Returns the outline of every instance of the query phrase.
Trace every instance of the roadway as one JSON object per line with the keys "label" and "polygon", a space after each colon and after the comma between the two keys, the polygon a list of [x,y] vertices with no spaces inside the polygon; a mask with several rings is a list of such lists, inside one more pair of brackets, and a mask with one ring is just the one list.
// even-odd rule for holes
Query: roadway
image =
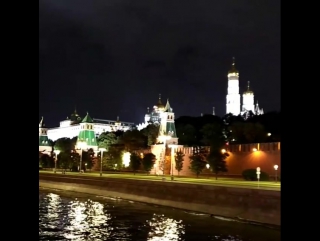
{"label": "roadway", "polygon": [[[257,181],[247,181],[239,179],[231,178],[221,178],[219,176],[217,181],[214,177],[206,178],[201,178],[201,176],[198,178],[183,177],[179,177],[175,176],[173,181],[171,181],[171,177],[168,175],[165,176],[167,182],[184,183],[195,184],[208,185],[221,186],[242,188],[257,189],[266,190],[281,191],[281,185],[278,181],[278,183],[270,181],[259,182]],[[103,177],[100,177],[100,174],[95,172],[93,173],[82,173],[82,174],[75,172],[67,172],[66,174],[62,174],[61,171],[54,174],[53,171],[46,171],[40,170],[38,174],[45,175],[52,175],[65,176],[63,177],[69,176],[75,178],[79,177],[80,178],[97,179],[95,178],[102,179],[114,178],[121,179],[148,180],[149,181],[162,181],[163,176],[159,176],[142,174],[138,174],[134,175],[131,173],[103,173]]]}

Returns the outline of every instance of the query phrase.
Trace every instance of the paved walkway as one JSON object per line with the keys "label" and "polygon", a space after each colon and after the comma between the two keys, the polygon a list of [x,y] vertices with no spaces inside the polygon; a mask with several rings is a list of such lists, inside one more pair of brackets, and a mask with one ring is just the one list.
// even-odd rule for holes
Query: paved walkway
{"label": "paved walkway", "polygon": [[[244,188],[257,189],[268,190],[281,191],[281,184],[269,181],[268,182],[246,181],[240,179],[230,178],[218,178],[218,180],[214,180],[216,179],[211,177],[209,178],[201,178],[201,176],[198,178],[174,177],[174,183],[185,183],[207,185],[224,186]],[[76,172],[67,172],[66,175],[71,176],[89,178],[108,178],[129,179],[141,180],[158,181],[162,181],[163,176],[159,176],[142,174],[138,174],[134,175],[129,173],[118,174],[110,173],[104,173],[102,177],[100,177],[100,173],[86,173],[80,174]],[[51,171],[39,171],[40,174],[55,174]],[[170,175],[165,176],[167,182],[172,182]],[[62,175],[62,172],[58,172],[54,175]]]}

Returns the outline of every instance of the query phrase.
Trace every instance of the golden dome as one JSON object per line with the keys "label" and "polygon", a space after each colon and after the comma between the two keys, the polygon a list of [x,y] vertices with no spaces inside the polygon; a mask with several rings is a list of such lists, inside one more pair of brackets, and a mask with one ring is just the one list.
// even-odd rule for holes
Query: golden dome
{"label": "golden dome", "polygon": [[233,57],[232,67],[231,68],[228,72],[228,74],[234,73],[237,74],[239,73],[237,69],[235,67],[235,58]]}
{"label": "golden dome", "polygon": [[253,94],[253,91],[250,90],[250,81],[248,81],[247,90],[243,93],[246,94]]}
{"label": "golden dome", "polygon": [[159,98],[157,104],[156,105],[159,109],[162,108],[164,109],[166,107],[162,104],[161,99],[161,94],[159,94]]}

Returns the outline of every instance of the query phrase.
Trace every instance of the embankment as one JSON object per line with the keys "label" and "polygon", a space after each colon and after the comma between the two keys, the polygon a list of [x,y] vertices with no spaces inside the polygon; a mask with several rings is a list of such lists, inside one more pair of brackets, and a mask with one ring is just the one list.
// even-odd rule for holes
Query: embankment
{"label": "embankment", "polygon": [[157,181],[119,179],[117,178],[98,178],[79,176],[66,176],[50,174],[43,174],[39,173],[39,186],[48,188],[52,188],[85,193],[104,196],[111,196],[136,201],[166,206],[232,218],[238,218],[261,223],[276,225],[280,225],[280,213],[281,193],[276,191],[241,188],[236,188],[207,185],[177,183],[169,181],[165,181],[161,182]]}

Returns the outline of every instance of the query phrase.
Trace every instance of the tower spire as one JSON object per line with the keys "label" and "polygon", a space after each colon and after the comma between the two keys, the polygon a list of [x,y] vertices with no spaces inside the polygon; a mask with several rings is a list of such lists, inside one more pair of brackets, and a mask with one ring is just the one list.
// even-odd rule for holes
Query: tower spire
{"label": "tower spire", "polygon": [[151,113],[150,112],[150,110],[148,106],[147,108],[147,114]]}
{"label": "tower spire", "polygon": [[213,110],[212,115],[215,115],[215,107],[213,107]]}
{"label": "tower spire", "polygon": [[39,127],[43,127],[43,117],[42,115],[39,125]]}
{"label": "tower spire", "polygon": [[247,82],[248,86],[247,84],[247,89],[249,92],[250,88],[250,81]]}
{"label": "tower spire", "polygon": [[172,112],[172,109],[169,102],[169,98],[168,97],[167,101],[164,111],[167,112]]}

